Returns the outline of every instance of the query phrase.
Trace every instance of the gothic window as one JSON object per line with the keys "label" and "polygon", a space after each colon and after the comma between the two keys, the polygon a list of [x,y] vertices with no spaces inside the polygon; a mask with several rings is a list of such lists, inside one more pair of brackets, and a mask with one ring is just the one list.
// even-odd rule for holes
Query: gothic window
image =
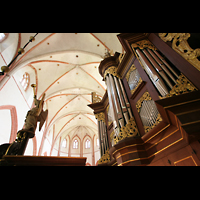
{"label": "gothic window", "polygon": [[20,81],[21,84],[24,90],[26,91],[28,88],[30,80],[30,77],[28,73],[26,72],[25,72],[21,80]]}
{"label": "gothic window", "polygon": [[65,138],[62,143],[62,147],[65,148],[67,147],[67,140]]}
{"label": "gothic window", "polygon": [[73,149],[78,149],[78,140],[76,138],[73,142]]}
{"label": "gothic window", "polygon": [[85,142],[85,147],[86,149],[90,148],[90,140],[88,138]]}

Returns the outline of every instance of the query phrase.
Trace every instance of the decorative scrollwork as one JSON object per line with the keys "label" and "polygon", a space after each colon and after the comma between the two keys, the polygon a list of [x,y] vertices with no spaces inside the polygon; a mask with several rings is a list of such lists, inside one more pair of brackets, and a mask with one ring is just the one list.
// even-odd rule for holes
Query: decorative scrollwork
{"label": "decorative scrollwork", "polygon": [[104,155],[98,160],[98,164],[102,164],[105,163],[110,162],[111,159],[110,158],[109,149],[107,149]]}
{"label": "decorative scrollwork", "polygon": [[142,106],[142,103],[144,100],[149,101],[147,100],[152,100],[152,99],[148,91],[146,91],[138,101],[137,100],[136,106],[138,113],[139,113]]}
{"label": "decorative scrollwork", "polygon": [[[150,131],[152,129],[162,121],[162,118],[156,107],[155,102],[154,103],[148,91],[146,91],[138,101],[137,100],[136,107],[137,109],[142,121],[145,132],[146,133]],[[143,104],[145,106],[142,108]],[[145,108],[144,109],[144,110],[141,109]],[[146,108],[144,107],[147,106]],[[148,104],[147,102],[148,100]],[[147,108],[148,106],[148,110]]]}
{"label": "decorative scrollwork", "polygon": [[105,124],[105,116],[104,112],[99,113],[95,114],[95,118],[99,121],[101,121],[102,120]]}
{"label": "decorative scrollwork", "polygon": [[127,73],[125,77],[127,81],[129,84],[129,86],[131,90],[131,94],[133,94],[142,82],[142,80],[139,74],[139,73],[136,72],[135,76],[134,77],[134,81],[131,82],[133,82],[132,84],[134,83],[133,89],[131,88],[130,83],[130,76],[133,71],[137,70],[134,64],[132,64],[132,65]]}
{"label": "decorative scrollwork", "polygon": [[177,95],[183,94],[194,91],[198,90],[182,73],[177,80],[176,79],[177,84],[175,84],[170,92],[164,97],[160,97],[159,95],[160,99],[168,98],[166,97],[171,97]]}
{"label": "decorative scrollwork", "polygon": [[119,77],[117,78],[121,78],[119,74],[117,74],[117,67],[113,66],[109,67],[106,71],[105,69],[104,76],[104,80],[105,78],[108,73],[113,75],[114,76]]}
{"label": "decorative scrollwork", "polygon": [[131,72],[135,70],[136,68],[134,64],[132,64],[130,68],[125,77],[128,83],[129,79]]}
{"label": "decorative scrollwork", "polygon": [[149,40],[143,40],[139,41],[135,43],[134,43],[131,45],[133,49],[134,48],[138,48],[142,49],[147,48],[154,50],[158,50],[157,49]]}
{"label": "decorative scrollwork", "polygon": [[170,41],[172,41],[172,48],[197,69],[200,71],[200,61],[196,58],[200,56],[200,48],[195,49],[195,50],[190,47],[187,41],[190,36],[190,34],[188,33],[158,33],[159,37],[165,42]]}
{"label": "decorative scrollwork", "polygon": [[95,93],[97,92],[92,92],[92,103],[96,103],[101,102],[102,99]]}
{"label": "decorative scrollwork", "polygon": [[139,132],[134,118],[130,118],[128,122],[125,126],[121,127],[120,132],[118,135],[119,136],[114,136],[113,138],[113,133],[111,133],[110,138],[112,134],[112,139],[114,139],[114,144],[115,144],[124,139],[128,137],[132,137],[139,136]]}
{"label": "decorative scrollwork", "polygon": [[119,63],[121,63],[121,61],[122,61],[125,54],[122,54],[122,52],[119,56]]}

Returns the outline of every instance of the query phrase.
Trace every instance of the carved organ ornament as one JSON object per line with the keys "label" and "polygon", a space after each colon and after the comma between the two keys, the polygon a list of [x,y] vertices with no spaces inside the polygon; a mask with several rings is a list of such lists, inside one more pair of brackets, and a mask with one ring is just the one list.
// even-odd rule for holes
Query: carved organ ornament
{"label": "carved organ ornament", "polygon": [[137,102],[136,107],[137,109],[143,124],[145,132],[146,134],[149,131],[162,121],[162,119],[160,113],[158,111],[154,101],[152,99],[148,91],[147,90]]}
{"label": "carved organ ornament", "polygon": [[200,61],[196,58],[200,56],[200,48],[195,49],[195,50],[190,47],[187,41],[190,36],[190,33],[158,33],[159,37],[165,42],[170,41],[172,42],[172,48],[178,53],[191,64],[197,69],[200,71]]}
{"label": "carved organ ornament", "polygon": [[[112,147],[125,138],[141,136],[140,135],[138,128],[123,84],[121,75],[117,74],[118,68],[114,63],[107,66],[108,60],[106,64],[102,64],[102,69],[107,68],[101,71],[102,75],[107,86],[108,104],[103,112],[94,115],[98,120],[98,129],[99,133],[101,153],[101,158],[98,162],[99,164],[106,163],[111,161],[111,157],[109,153],[109,140]],[[160,99],[167,98],[177,95],[183,94],[197,90],[198,90],[173,64],[169,62],[155,46],[147,39],[144,39],[131,44],[130,45],[135,55],[141,66],[155,87],[158,93]],[[154,101],[151,97],[149,92],[146,90],[136,103],[136,107],[143,125],[144,132],[147,133],[160,123],[163,120]],[[132,95],[139,87],[143,81],[135,65],[132,63],[125,76]],[[162,39],[168,41],[175,39],[174,42],[179,39],[182,37],[187,39],[188,35],[179,35],[179,37],[175,34],[168,34],[166,38],[164,38],[165,34]],[[112,129],[108,139],[107,129],[105,119],[105,113],[107,114],[108,124],[108,128],[112,122],[113,124]],[[191,50],[182,39],[179,43],[179,50],[181,45],[185,48],[187,47],[187,51]],[[95,94],[93,94],[94,103],[100,102],[102,100]],[[119,66],[125,55],[121,54],[119,56]]]}
{"label": "carved organ ornament", "polygon": [[[159,93],[159,95],[160,99],[161,99],[174,96],[174,95],[178,95],[186,93],[193,91],[198,89],[179,71],[179,70],[174,67],[170,65],[154,46],[147,40],[142,40],[131,45],[134,52],[137,58],[144,70],[147,74],[152,82]],[[173,39],[174,34],[168,37]]]}
{"label": "carved organ ornament", "polygon": [[133,117],[129,102],[127,97],[125,91],[122,81],[117,73],[117,67],[112,66],[105,70],[104,75],[104,80],[106,81],[109,103],[109,114],[111,119],[112,117],[113,121],[113,131],[110,135],[111,142],[112,146],[114,145],[121,140],[127,137],[136,136],[140,135],[136,125],[134,117]]}

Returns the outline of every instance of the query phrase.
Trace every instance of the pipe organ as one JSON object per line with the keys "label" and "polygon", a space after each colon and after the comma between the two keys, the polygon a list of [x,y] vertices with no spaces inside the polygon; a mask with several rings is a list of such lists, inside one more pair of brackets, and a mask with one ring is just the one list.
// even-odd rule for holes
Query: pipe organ
{"label": "pipe organ", "polygon": [[[196,64],[187,61],[184,56],[182,57],[173,49],[173,45],[166,44],[163,38],[163,34],[155,33],[124,33],[117,36],[122,45],[126,53],[122,54],[116,52],[114,56],[107,57],[99,64],[99,72],[106,83],[107,89],[102,99],[99,98],[92,92],[92,104],[87,105],[94,110],[95,117],[98,121],[98,129],[101,157],[97,164],[101,165],[111,166],[138,165],[184,165],[185,162],[189,165],[200,165],[200,133],[200,120],[199,116],[200,104],[200,84],[198,80],[200,76],[200,71]],[[199,156],[191,155],[188,149],[196,147],[199,151]]]}

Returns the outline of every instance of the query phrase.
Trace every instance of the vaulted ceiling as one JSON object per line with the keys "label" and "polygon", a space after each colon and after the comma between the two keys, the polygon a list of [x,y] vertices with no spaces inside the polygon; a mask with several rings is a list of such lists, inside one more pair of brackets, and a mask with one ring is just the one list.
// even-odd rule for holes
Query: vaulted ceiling
{"label": "vaulted ceiling", "polygon": [[[35,82],[37,86],[36,90],[38,98],[41,98],[42,94],[46,92],[45,103],[44,107],[48,109],[49,111],[46,127],[46,135],[52,138],[52,149],[60,137],[64,138],[69,134],[75,135],[78,130],[82,136],[86,132],[90,134],[97,134],[97,122],[93,114],[93,110],[86,105],[93,103],[91,101],[91,92],[96,92],[101,98],[104,94],[106,89],[105,81],[104,83],[98,71],[98,67],[106,52],[122,52],[122,47],[117,37],[117,33],[39,33],[36,37],[34,42],[30,43],[25,50],[25,52],[15,63],[15,67],[12,73],[18,78],[22,77],[24,72],[29,72],[31,84]],[[18,45],[19,43],[23,47],[34,33],[20,33]],[[31,95],[30,100],[34,97]]]}

